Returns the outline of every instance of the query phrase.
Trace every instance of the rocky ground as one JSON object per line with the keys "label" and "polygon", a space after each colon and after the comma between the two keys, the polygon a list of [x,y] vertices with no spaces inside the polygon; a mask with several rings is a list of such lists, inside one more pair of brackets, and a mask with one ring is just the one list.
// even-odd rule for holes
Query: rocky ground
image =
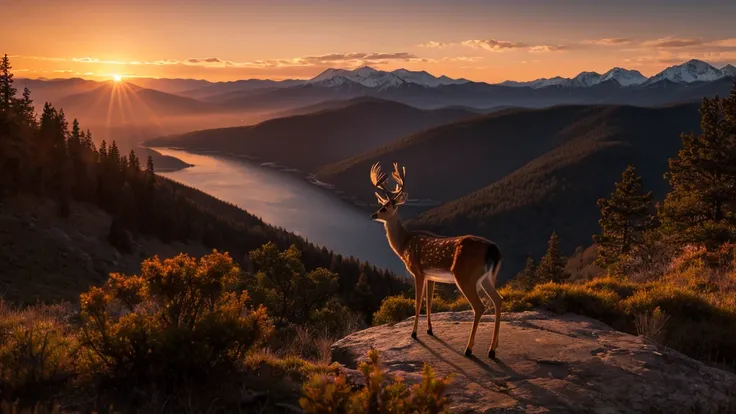
{"label": "rocky ground", "polygon": [[451,412],[509,412],[546,413],[590,412],[597,413],[641,413],[719,412],[736,409],[736,375],[708,366],[674,351],[658,346],[643,338],[616,331],[601,322],[577,315],[559,315],[538,311],[503,314],[498,347],[495,361],[486,357],[493,327],[493,317],[485,314],[478,329],[473,357],[467,358],[463,354],[472,322],[472,312],[433,314],[433,337],[426,334],[426,320],[422,315],[418,340],[410,337],[413,318],[392,326],[385,325],[353,333],[332,345],[333,359],[345,365],[348,373],[359,382],[359,376],[354,369],[372,346],[379,351],[383,365],[390,373],[400,375],[410,382],[418,379],[424,363],[430,363],[438,375],[454,374],[449,396],[453,400]]}

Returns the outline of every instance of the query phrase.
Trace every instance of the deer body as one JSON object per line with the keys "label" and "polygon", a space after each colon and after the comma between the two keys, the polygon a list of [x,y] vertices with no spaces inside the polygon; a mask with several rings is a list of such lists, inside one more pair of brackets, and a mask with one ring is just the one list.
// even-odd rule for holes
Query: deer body
{"label": "deer body", "polygon": [[392,176],[397,182],[397,189],[392,192],[385,188],[386,177],[380,170],[380,166],[376,163],[371,170],[371,179],[375,187],[385,192],[385,197],[376,192],[377,200],[383,205],[371,218],[384,223],[389,244],[395,253],[403,262],[415,279],[416,293],[416,312],[412,336],[416,338],[419,318],[425,287],[427,291],[427,334],[433,335],[431,321],[431,306],[435,283],[455,284],[470,303],[475,313],[475,318],[465,352],[467,356],[471,355],[478,324],[485,310],[480,291],[489,297],[495,307],[495,328],[489,351],[489,357],[495,357],[495,349],[498,345],[498,335],[500,324],[501,297],[495,289],[496,279],[501,263],[501,253],[497,246],[487,239],[471,235],[445,237],[422,231],[409,231],[405,229],[398,218],[397,207],[406,200],[406,194],[403,189],[404,172],[399,171],[398,165],[394,163],[395,170]]}

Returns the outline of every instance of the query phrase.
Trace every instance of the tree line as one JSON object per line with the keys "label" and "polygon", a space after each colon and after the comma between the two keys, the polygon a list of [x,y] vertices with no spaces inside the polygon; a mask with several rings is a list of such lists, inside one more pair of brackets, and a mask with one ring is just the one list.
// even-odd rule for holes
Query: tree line
{"label": "tree line", "polygon": [[407,289],[408,283],[386,270],[380,269],[352,257],[343,257],[284,230],[266,224],[256,217],[199,191],[156,175],[153,159],[140,160],[134,150],[122,155],[115,142],[96,142],[91,131],[83,129],[75,118],[70,127],[66,114],[49,103],[44,104],[41,114],[37,116],[31,93],[26,87],[20,96],[15,87],[9,59],[6,54],[0,62],[0,199],[18,194],[31,194],[56,200],[59,217],[68,217],[72,202],[92,203],[112,215],[108,241],[120,251],[133,251],[136,235],[154,236],[165,242],[180,241],[201,243],[206,247],[228,252],[254,275],[260,271],[250,254],[270,242],[274,248],[285,251],[293,245],[306,272],[321,268],[336,275],[334,291],[347,306],[369,318],[379,308],[381,298]]}

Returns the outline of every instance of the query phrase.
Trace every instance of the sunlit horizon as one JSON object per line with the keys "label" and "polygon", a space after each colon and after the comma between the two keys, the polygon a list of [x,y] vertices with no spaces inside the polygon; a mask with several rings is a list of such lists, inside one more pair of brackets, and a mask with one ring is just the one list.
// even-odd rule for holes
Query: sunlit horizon
{"label": "sunlit horizon", "polygon": [[[525,81],[558,76],[573,77],[583,71],[604,72],[615,67],[637,70],[646,76],[691,59],[700,59],[718,68],[736,63],[736,34],[730,29],[732,16],[736,15],[736,2],[706,0],[696,3],[677,0],[629,1],[584,3],[562,0],[513,2],[503,1],[375,0],[369,9],[353,2],[283,0],[278,2],[259,1],[235,2],[229,0],[158,2],[110,0],[92,3],[81,0],[69,0],[62,10],[51,0],[39,0],[32,2],[11,2],[2,6],[7,21],[0,29],[4,50],[13,60],[17,78],[71,78],[99,79],[114,73],[126,79],[147,78],[196,79],[225,82],[246,79],[309,79],[329,68],[353,69],[365,65],[388,71],[400,68],[491,83],[507,80]],[[52,22],[80,20],[90,24],[67,26]]]}

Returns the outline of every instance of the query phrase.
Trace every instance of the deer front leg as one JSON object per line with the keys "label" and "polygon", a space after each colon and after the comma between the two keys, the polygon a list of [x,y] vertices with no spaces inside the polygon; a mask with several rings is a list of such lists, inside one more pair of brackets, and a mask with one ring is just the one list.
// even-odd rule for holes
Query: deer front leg
{"label": "deer front leg", "polygon": [[423,298],[425,284],[424,281],[424,276],[420,273],[415,274],[415,288],[416,294],[415,313],[415,317],[412,334],[411,333],[412,338],[416,339],[417,337],[418,324]]}
{"label": "deer front leg", "polygon": [[435,284],[435,282],[431,280],[427,280],[427,320],[428,327],[427,332],[428,335],[433,336],[432,326],[431,321],[431,314],[432,302]]}

